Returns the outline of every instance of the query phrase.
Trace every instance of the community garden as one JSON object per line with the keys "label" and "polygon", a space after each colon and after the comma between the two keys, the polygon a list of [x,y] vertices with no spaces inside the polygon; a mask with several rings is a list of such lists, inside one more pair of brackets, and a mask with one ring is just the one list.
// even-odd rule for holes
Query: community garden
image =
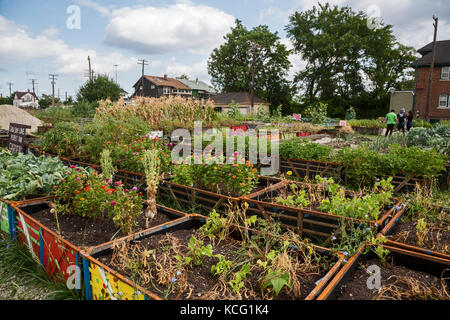
{"label": "community garden", "polygon": [[[122,300],[167,299],[198,300],[339,299],[354,300],[377,299],[449,299],[448,286],[450,263],[449,232],[450,128],[447,123],[432,125],[420,121],[406,134],[396,133],[391,137],[382,136],[383,120],[351,120],[344,123],[336,119],[310,117],[301,121],[275,113],[244,116],[231,111],[227,114],[218,113],[210,101],[175,98],[138,98],[132,102],[100,101],[92,118],[77,117],[62,109],[48,110],[41,115],[47,127],[30,139],[26,153],[12,154],[7,148],[8,135],[1,138],[4,148],[0,149],[0,193],[1,233],[0,254],[23,253],[45,273],[55,290],[71,297],[90,300]],[[173,154],[191,141],[197,149],[189,149],[182,161],[173,161]],[[367,280],[378,271],[381,275],[381,287],[369,287]],[[274,158],[280,166],[273,175],[261,175],[262,169],[274,164]],[[175,139],[172,133],[176,129],[190,136],[188,140]],[[199,132],[193,124],[201,120],[203,130]]]}

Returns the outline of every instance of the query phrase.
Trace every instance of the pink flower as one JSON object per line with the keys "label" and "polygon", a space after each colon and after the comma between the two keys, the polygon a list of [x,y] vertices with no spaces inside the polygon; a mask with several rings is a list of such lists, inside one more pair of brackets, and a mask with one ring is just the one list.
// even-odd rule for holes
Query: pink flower
{"label": "pink flower", "polygon": [[115,201],[111,201],[110,204],[112,206],[114,206],[118,203]]}
{"label": "pink flower", "polygon": [[76,180],[79,181],[82,179],[79,177],[77,177]]}
{"label": "pink flower", "polygon": [[132,188],[133,191],[137,191],[138,189],[135,187]]}
{"label": "pink flower", "polygon": [[169,143],[169,147],[172,147],[173,145],[173,143]]}
{"label": "pink flower", "polygon": [[120,181],[118,181],[113,184],[116,186],[118,186],[122,184]]}
{"label": "pink flower", "polygon": [[80,171],[82,170],[78,167],[77,166],[76,171]]}
{"label": "pink flower", "polygon": [[130,191],[128,189],[124,189],[124,192],[127,193]]}
{"label": "pink flower", "polygon": [[75,165],[70,165],[70,168],[73,168],[71,169],[75,168]]}

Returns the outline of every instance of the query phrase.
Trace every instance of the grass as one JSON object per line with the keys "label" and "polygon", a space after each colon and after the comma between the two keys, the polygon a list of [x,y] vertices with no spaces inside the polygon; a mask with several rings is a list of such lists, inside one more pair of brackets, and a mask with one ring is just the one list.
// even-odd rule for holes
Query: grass
{"label": "grass", "polygon": [[23,247],[17,242],[9,240],[9,235],[0,232],[0,300],[78,300],[80,299],[76,291],[70,290],[66,287],[65,281],[57,281],[49,277],[40,264],[35,261],[28,250]]}

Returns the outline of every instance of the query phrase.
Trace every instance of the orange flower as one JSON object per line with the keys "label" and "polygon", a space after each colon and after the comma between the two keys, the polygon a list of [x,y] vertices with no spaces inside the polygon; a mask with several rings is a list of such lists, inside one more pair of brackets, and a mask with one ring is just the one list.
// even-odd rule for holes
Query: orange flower
{"label": "orange flower", "polygon": [[83,189],[87,192],[90,191],[90,187],[85,187],[85,189]]}
{"label": "orange flower", "polygon": [[84,198],[80,198],[81,201],[84,201],[86,199]]}
{"label": "orange flower", "polygon": [[233,175],[232,178],[235,179],[236,179],[236,175]]}
{"label": "orange flower", "polygon": [[76,194],[80,194],[80,191],[76,191]]}

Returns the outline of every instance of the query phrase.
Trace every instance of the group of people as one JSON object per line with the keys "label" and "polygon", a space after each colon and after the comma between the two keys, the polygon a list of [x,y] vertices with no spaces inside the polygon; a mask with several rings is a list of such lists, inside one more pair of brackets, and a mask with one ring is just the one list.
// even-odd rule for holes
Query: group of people
{"label": "group of people", "polygon": [[409,131],[413,125],[413,111],[409,111],[408,115],[403,107],[397,115],[394,110],[390,110],[392,111],[386,115],[387,128],[385,136],[391,136],[395,127],[396,123],[397,125],[398,131],[405,133],[405,128],[408,132]]}

